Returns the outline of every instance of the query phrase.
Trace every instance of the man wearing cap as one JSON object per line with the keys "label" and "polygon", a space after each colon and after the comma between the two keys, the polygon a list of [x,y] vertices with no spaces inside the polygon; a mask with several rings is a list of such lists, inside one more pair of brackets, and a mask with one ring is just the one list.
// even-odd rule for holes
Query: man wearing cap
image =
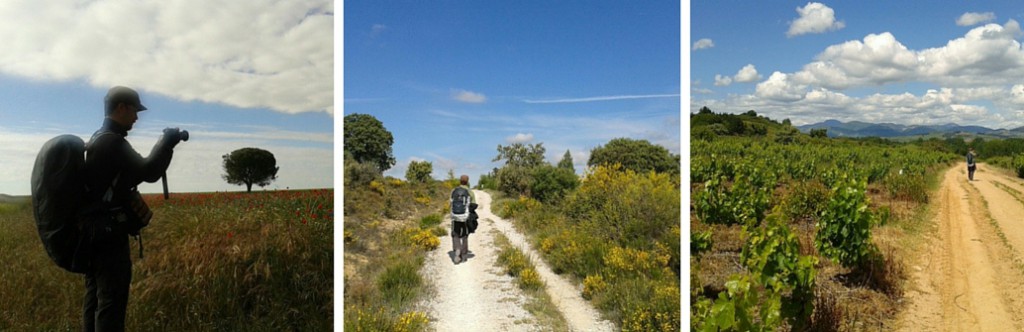
{"label": "man wearing cap", "polygon": [[[93,233],[93,253],[91,270],[87,271],[85,279],[86,289],[83,318],[84,331],[124,331],[129,289],[132,275],[128,231],[122,227],[123,218],[117,218],[112,211],[121,211],[139,209],[131,203],[139,204],[136,187],[143,181],[152,182],[159,180],[169,166],[174,148],[181,140],[181,131],[175,128],[166,129],[148,156],[144,158],[132,148],[126,138],[138,118],[138,112],[148,109],[141,104],[138,92],[126,87],[116,86],[109,90],[104,100],[104,120],[101,128],[95,132],[86,147],[84,174],[88,192],[86,199],[89,207],[97,207],[98,212],[85,218]],[[136,210],[128,213],[141,213]]]}

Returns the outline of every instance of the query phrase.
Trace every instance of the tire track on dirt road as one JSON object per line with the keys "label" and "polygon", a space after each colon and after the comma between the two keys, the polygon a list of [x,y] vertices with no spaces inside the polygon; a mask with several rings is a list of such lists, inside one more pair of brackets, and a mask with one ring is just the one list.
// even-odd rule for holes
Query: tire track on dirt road
{"label": "tire track on dirt road", "polygon": [[934,202],[936,211],[933,221],[937,229],[935,236],[924,244],[916,266],[911,267],[911,281],[905,299],[907,305],[899,317],[897,325],[901,331],[997,331],[1020,330],[1022,326],[1021,302],[1024,297],[1020,284],[1024,277],[1013,265],[1011,258],[1015,255],[1006,244],[1016,248],[1024,248],[1024,241],[1019,245],[1007,233],[1006,242],[998,235],[1000,231],[1019,223],[1024,215],[1024,207],[1011,196],[987,180],[991,173],[976,173],[974,182],[967,181],[965,165],[961,163],[946,171]]}
{"label": "tire track on dirt road", "polygon": [[[614,324],[602,318],[589,302],[582,298],[579,288],[554,273],[530,246],[524,235],[515,230],[510,222],[496,216],[491,209],[491,196],[484,191],[473,190],[479,206],[477,210],[480,220],[478,231],[469,237],[470,259],[457,265],[453,263],[450,236],[441,236],[441,247],[428,253],[421,273],[436,292],[422,303],[431,318],[431,326],[437,331],[529,331],[551,330],[553,328],[537,324],[537,319],[523,308],[528,300],[512,278],[506,275],[501,267],[494,266],[499,251],[493,244],[493,233],[501,232],[517,247],[531,258],[539,275],[546,285],[545,290],[570,327],[574,331],[615,331]],[[445,228],[450,221],[445,220]]]}

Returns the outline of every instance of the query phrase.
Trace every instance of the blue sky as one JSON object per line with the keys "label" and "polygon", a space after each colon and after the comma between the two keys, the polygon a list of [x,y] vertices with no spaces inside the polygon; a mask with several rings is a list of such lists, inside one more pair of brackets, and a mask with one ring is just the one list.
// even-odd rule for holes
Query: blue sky
{"label": "blue sky", "polygon": [[952,122],[964,125],[982,125],[994,128],[1014,128],[1024,125],[1024,53],[1021,47],[1024,8],[1017,1],[996,1],[944,2],[939,5],[931,1],[867,2],[745,1],[693,1],[691,5],[690,36],[690,113],[705,105],[717,112],[740,113],[751,109],[775,119],[790,118],[794,124],[806,124],[830,119],[911,124],[940,124]]}
{"label": "blue sky", "polygon": [[[75,134],[87,139],[102,123],[102,100],[109,87],[122,84],[137,89],[149,110],[143,113],[127,140],[145,157],[165,127],[179,127],[191,132],[191,140],[179,145],[167,174],[172,192],[245,190],[243,186],[231,186],[222,180],[221,156],[241,147],[259,147],[275,153],[280,169],[277,181],[266,188],[333,188],[334,56],[333,33],[333,1],[250,1],[216,4],[195,0],[171,2],[98,0],[84,5],[69,1],[47,0],[14,2],[0,6],[0,40],[4,40],[4,51],[0,53],[0,182],[0,193],[19,195],[29,194],[29,176],[37,151],[46,140],[60,134]],[[160,183],[140,186],[143,192],[161,192]]]}
{"label": "blue sky", "polygon": [[410,160],[432,161],[435,178],[444,178],[449,170],[471,176],[473,182],[499,164],[490,161],[497,155],[497,146],[515,143],[544,143],[547,161],[557,163],[568,149],[579,173],[583,172],[590,150],[616,137],[644,138],[680,154],[680,3],[669,1],[586,1],[434,2],[412,1],[372,2],[345,2],[344,43],[344,114],[361,113],[375,115],[395,137],[394,152],[398,164],[384,174],[402,178]]}

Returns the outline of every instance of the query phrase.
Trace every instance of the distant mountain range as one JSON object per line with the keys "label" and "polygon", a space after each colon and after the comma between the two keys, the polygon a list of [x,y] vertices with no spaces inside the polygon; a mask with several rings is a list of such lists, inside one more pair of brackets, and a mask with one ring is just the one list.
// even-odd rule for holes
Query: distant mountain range
{"label": "distant mountain range", "polygon": [[963,126],[952,123],[941,125],[905,125],[889,123],[870,123],[857,121],[843,122],[836,120],[828,120],[819,123],[797,126],[799,130],[806,133],[813,129],[827,129],[827,134],[831,137],[881,137],[885,138],[930,135],[937,134],[941,135],[952,134],[965,134],[986,135],[1004,137],[1024,137],[1024,127],[1012,129],[992,129],[980,126]]}

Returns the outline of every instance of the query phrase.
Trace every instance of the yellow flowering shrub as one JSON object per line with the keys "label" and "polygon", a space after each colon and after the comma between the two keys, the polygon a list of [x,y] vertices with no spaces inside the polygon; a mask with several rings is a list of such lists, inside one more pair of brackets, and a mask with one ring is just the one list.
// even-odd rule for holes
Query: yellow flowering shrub
{"label": "yellow flowering shrub", "polygon": [[398,332],[407,332],[422,331],[426,329],[429,323],[429,320],[426,314],[416,311],[412,311],[403,314],[399,317],[398,321],[394,327],[393,331]]}
{"label": "yellow flowering shrub", "polygon": [[421,229],[413,229],[406,232],[411,234],[410,239],[411,243],[416,246],[421,247],[425,250],[432,250],[438,248],[440,245],[440,239],[429,229],[425,230]]}
{"label": "yellow flowering shrub", "polygon": [[524,289],[540,289],[544,287],[543,282],[540,278],[539,274],[532,268],[528,267],[523,269],[519,272],[518,281],[520,287]]}
{"label": "yellow flowering shrub", "polygon": [[584,280],[584,287],[582,295],[585,299],[591,299],[597,293],[603,292],[607,286],[607,284],[604,280],[602,276],[598,274],[599,275],[593,275],[587,276]]}
{"label": "yellow flowering shrub", "polygon": [[370,187],[372,190],[381,194],[384,194],[386,190],[385,186],[382,182],[375,180],[374,180],[370,182]]}

